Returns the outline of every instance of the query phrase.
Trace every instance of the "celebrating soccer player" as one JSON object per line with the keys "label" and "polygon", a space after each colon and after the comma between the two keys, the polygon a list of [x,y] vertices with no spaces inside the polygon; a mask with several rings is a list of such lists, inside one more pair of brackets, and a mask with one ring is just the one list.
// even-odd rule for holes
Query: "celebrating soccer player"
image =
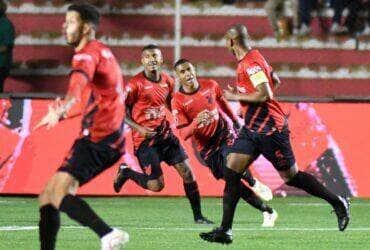
{"label": "celebrating soccer player", "polygon": [[[130,239],[127,233],[110,227],[95,213],[85,201],[75,195],[78,187],[87,183],[118,161],[123,153],[124,145],[123,128],[125,113],[122,72],[119,65],[109,48],[95,39],[95,32],[99,22],[99,13],[94,6],[86,4],[75,4],[69,6],[63,27],[67,43],[75,48],[75,53],[72,60],[72,69],[69,88],[65,100],[56,102],[53,107],[49,107],[49,112],[36,127],[46,126],[50,128],[56,125],[61,118],[67,119],[79,113],[83,113],[81,136],[74,143],[70,152],[57,172],[49,181],[39,197],[40,208],[39,234],[41,245],[41,249],[46,250],[54,249],[60,224],[59,211],[65,212],[70,218],[91,229],[101,238],[102,250],[118,249]],[[87,101],[83,97],[91,91]]]}
{"label": "celebrating soccer player", "polygon": [[213,223],[203,216],[201,210],[199,190],[189,163],[188,158],[178,139],[171,130],[170,125],[166,117],[166,108],[170,107],[170,102],[174,87],[174,82],[172,78],[161,70],[163,59],[161,51],[156,45],[149,45],[143,48],[141,60],[144,70],[131,79],[126,89],[127,98],[126,102],[128,114],[125,122],[133,129],[132,133],[134,144],[135,154],[144,173],[140,173],[130,169],[126,164],[121,164],[120,168],[114,181],[114,188],[116,192],[119,192],[126,181],[130,179],[142,187],[155,192],[161,191],[164,187],[164,179],[162,170],[160,165],[162,161],[175,168],[183,180],[183,184],[186,195],[190,202],[195,222],[201,224]]}
{"label": "celebrating soccer player", "polygon": [[241,175],[256,157],[261,154],[271,162],[287,185],[301,189],[314,196],[324,199],[333,207],[338,219],[338,226],[340,231],[346,230],[349,220],[349,202],[344,198],[333,193],[317,181],[315,177],[310,174],[300,171],[297,164],[291,147],[288,128],[287,117],[273,95],[274,84],[280,82],[270,66],[258,50],[252,50],[249,44],[249,39],[247,28],[242,25],[235,25],[228,30],[225,37],[228,49],[232,52],[238,61],[237,74],[237,86],[225,91],[224,95],[228,100],[239,101],[243,109],[245,124],[241,132],[231,148],[227,158],[227,167],[224,174],[226,183],[224,191],[223,204],[223,216],[221,226],[210,232],[200,234],[201,238],[209,242],[232,243],[232,223],[236,206],[242,193],[240,186]]}
{"label": "celebrating soccer player", "polygon": [[[180,134],[185,140],[193,136],[197,145],[197,149],[205,163],[210,169],[215,178],[219,179],[224,177],[224,171],[226,167],[226,157],[229,145],[234,141],[234,136],[226,120],[219,111],[218,106],[233,122],[235,128],[239,127],[237,118],[231,109],[227,101],[223,96],[223,93],[217,82],[213,80],[198,80],[194,66],[187,59],[181,59],[175,63],[174,68],[181,86],[179,91],[175,93],[172,99],[172,112],[175,118],[177,128],[180,130]],[[271,208],[263,203],[250,188],[240,181],[241,197],[243,199],[252,206],[264,213],[264,221],[262,226],[267,227],[273,227],[278,214]],[[247,176],[251,179],[251,174]]]}

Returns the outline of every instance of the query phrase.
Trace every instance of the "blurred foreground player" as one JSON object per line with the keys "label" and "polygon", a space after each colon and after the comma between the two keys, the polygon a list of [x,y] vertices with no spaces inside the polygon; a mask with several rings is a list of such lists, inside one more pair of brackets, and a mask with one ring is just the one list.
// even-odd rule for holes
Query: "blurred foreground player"
{"label": "blurred foreground player", "polygon": [[[223,93],[217,82],[213,80],[197,79],[194,66],[187,59],[181,59],[175,63],[174,68],[181,86],[179,91],[175,93],[172,99],[172,112],[175,118],[177,128],[180,130],[180,134],[185,140],[193,136],[197,145],[197,149],[205,163],[210,169],[216,179],[223,179],[226,166],[226,157],[228,148],[234,140],[234,136],[223,114],[219,111],[218,107],[233,121],[234,127],[239,128],[237,117],[231,109],[227,101],[223,96]],[[264,217],[263,227],[273,227],[278,215],[273,209],[263,203],[259,197],[247,186],[240,180],[241,197],[249,204],[262,212]]]}
{"label": "blurred foreground player", "polygon": [[[61,118],[69,118],[79,113],[83,114],[81,135],[74,143],[70,152],[59,169],[49,181],[39,197],[40,209],[39,235],[42,249],[54,249],[60,224],[59,211],[65,212],[70,218],[91,229],[100,237],[103,250],[118,249],[130,239],[127,233],[110,227],[93,211],[87,203],[75,195],[78,187],[87,183],[118,161],[123,153],[124,147],[123,127],[125,111],[122,74],[118,63],[108,47],[95,39],[95,32],[99,22],[99,13],[93,6],[86,4],[77,4],[69,6],[63,26],[67,43],[75,48],[75,53],[72,60],[72,69],[69,88],[65,100],[56,102],[53,107],[49,107],[49,112],[35,128],[45,125],[49,128],[55,126]],[[91,88],[91,93],[88,100],[84,100],[83,91],[87,88]]]}
{"label": "blurred foreground player", "polygon": [[338,226],[340,231],[344,231],[349,222],[349,203],[346,199],[331,192],[319,182],[310,174],[300,171],[294,157],[290,142],[287,118],[280,105],[273,97],[274,82],[279,82],[277,76],[258,50],[252,50],[249,44],[249,39],[247,28],[242,25],[235,25],[228,30],[226,34],[227,47],[234,55],[239,62],[237,70],[237,86],[226,91],[224,95],[228,100],[239,101],[244,111],[245,125],[231,148],[227,157],[227,167],[225,171],[225,187],[223,201],[223,216],[221,226],[208,233],[201,233],[200,236],[203,240],[227,244],[232,242],[232,224],[235,210],[241,194],[240,183],[241,175],[256,157],[261,154],[271,162],[287,185],[301,189],[314,196],[324,199],[333,207],[338,219]]}
{"label": "blurred foreground player", "polygon": [[175,168],[183,180],[183,184],[186,195],[190,202],[195,222],[199,224],[210,224],[212,222],[203,216],[201,211],[200,196],[197,183],[190,166],[186,153],[177,137],[173,134],[166,116],[166,109],[170,107],[170,103],[174,87],[174,82],[172,78],[161,70],[163,59],[161,51],[156,45],[148,45],[142,49],[141,63],[145,69],[131,79],[126,89],[127,98],[126,102],[127,108],[127,117],[125,122],[132,128],[132,134],[134,145],[135,154],[144,173],[137,172],[131,169],[124,164],[121,165],[114,181],[114,188],[116,192],[119,192],[126,181],[130,179],[145,189],[157,192],[161,191],[164,187],[164,179],[161,164],[162,161]]}

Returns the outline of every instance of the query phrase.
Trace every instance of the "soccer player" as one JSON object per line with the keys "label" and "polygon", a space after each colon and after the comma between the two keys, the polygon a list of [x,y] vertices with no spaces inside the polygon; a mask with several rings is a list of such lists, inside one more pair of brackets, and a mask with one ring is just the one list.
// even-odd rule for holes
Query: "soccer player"
{"label": "soccer player", "polygon": [[210,224],[212,222],[203,216],[201,211],[200,196],[197,183],[189,164],[188,158],[178,139],[171,130],[170,125],[166,117],[166,108],[170,108],[170,102],[174,87],[174,82],[172,78],[161,70],[163,59],[160,48],[155,45],[148,45],[142,49],[141,62],[145,69],[132,78],[126,88],[126,106],[128,112],[125,122],[133,129],[132,134],[135,154],[144,173],[137,172],[131,169],[124,164],[121,164],[114,182],[114,188],[116,192],[119,192],[126,181],[130,179],[145,189],[157,192],[161,191],[164,187],[164,179],[162,170],[160,165],[162,161],[175,168],[183,180],[183,184],[186,195],[190,202],[195,222],[199,224]]}
{"label": "soccer player", "polygon": [[[181,135],[185,140],[194,136],[198,151],[206,164],[210,169],[215,178],[219,179],[223,178],[226,165],[226,158],[228,147],[234,141],[234,136],[223,115],[219,112],[218,107],[233,121],[234,127],[239,127],[237,118],[231,109],[223,94],[222,90],[214,80],[198,80],[194,66],[187,59],[181,59],[175,63],[174,68],[181,86],[179,91],[175,93],[172,99],[172,112],[175,118],[177,128],[179,129]],[[273,209],[263,203],[259,197],[247,186],[240,181],[241,197],[249,204],[262,212],[264,217],[263,227],[273,227],[278,215]]]}
{"label": "soccer player", "polygon": [[[69,87],[66,97],[63,101],[58,100],[36,127],[44,126],[50,128],[56,125],[61,118],[67,119],[81,112],[83,114],[81,135],[74,143],[70,152],[65,159],[62,165],[48,182],[39,197],[40,207],[39,235],[42,250],[55,249],[56,238],[60,225],[60,211],[66,213],[70,218],[91,229],[100,237],[103,250],[118,249],[129,240],[128,234],[120,230],[111,228],[99,217],[85,201],[75,195],[78,187],[87,183],[119,160],[123,153],[124,147],[123,127],[125,114],[123,80],[120,66],[109,48],[95,39],[95,33],[99,23],[100,15],[96,8],[87,4],[73,4],[68,7],[63,27],[67,43],[74,47],[75,53],[72,60],[72,69]],[[86,89],[91,92],[86,101],[83,93]]]}
{"label": "soccer player", "polygon": [[244,110],[245,125],[231,148],[227,157],[227,167],[224,174],[226,183],[224,191],[223,204],[223,216],[221,226],[210,232],[200,234],[201,238],[207,241],[227,244],[232,242],[232,223],[236,206],[241,194],[240,183],[241,175],[256,157],[261,154],[271,162],[287,185],[301,189],[314,196],[324,199],[333,207],[338,219],[338,226],[340,231],[346,230],[349,220],[349,202],[344,198],[332,193],[310,174],[300,171],[294,157],[290,142],[287,118],[280,105],[273,97],[274,82],[279,82],[277,75],[258,50],[254,50],[250,47],[247,29],[244,25],[235,25],[228,30],[225,37],[228,49],[232,52],[238,61],[237,74],[237,86],[223,92],[227,100],[239,101]]}

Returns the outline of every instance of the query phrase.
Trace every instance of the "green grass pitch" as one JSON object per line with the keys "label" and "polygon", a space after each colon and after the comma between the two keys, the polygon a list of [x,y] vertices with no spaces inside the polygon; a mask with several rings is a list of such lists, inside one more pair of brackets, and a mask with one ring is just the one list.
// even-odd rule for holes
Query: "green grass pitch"
{"label": "green grass pitch", "polygon": [[[197,225],[193,223],[190,207],[186,199],[179,198],[121,197],[119,198],[86,198],[87,201],[109,224],[127,231],[130,235],[130,241],[124,249],[190,249],[194,250],[203,249],[321,249],[370,249],[370,200],[358,199],[352,200],[350,225],[344,233],[337,230],[337,223],[335,214],[331,214],[331,207],[319,199],[309,198],[276,198],[268,203],[280,214],[274,229],[261,229],[262,214],[248,205],[243,201],[239,202],[234,225],[234,243],[229,246],[207,243],[201,240],[198,236],[199,232],[211,230],[213,226]],[[11,197],[0,197],[0,250],[39,249],[37,225],[39,216],[37,198]],[[58,236],[57,249],[100,249],[100,242],[97,236],[89,230],[81,227],[63,214],[62,219],[62,227]],[[221,198],[204,198],[202,202],[203,211],[206,216],[219,224],[222,213]]]}

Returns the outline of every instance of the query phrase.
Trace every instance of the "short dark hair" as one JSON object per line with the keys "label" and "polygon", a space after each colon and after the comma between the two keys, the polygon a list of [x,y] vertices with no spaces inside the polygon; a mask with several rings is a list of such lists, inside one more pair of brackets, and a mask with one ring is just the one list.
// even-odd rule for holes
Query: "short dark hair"
{"label": "short dark hair", "polygon": [[84,22],[88,22],[93,24],[93,25],[97,27],[99,25],[100,21],[100,14],[97,8],[94,6],[90,4],[84,3],[76,3],[78,4],[73,4],[68,7],[68,11],[74,11],[78,12],[81,18]]}
{"label": "short dark hair", "polygon": [[160,50],[160,47],[158,45],[152,44],[148,44],[150,45],[147,45],[143,47],[142,52],[146,50],[149,50],[156,49]]}
{"label": "short dark hair", "polygon": [[182,58],[177,61],[175,63],[173,67],[176,71],[176,69],[177,67],[182,64],[187,63],[192,63],[190,61],[184,58]]}

